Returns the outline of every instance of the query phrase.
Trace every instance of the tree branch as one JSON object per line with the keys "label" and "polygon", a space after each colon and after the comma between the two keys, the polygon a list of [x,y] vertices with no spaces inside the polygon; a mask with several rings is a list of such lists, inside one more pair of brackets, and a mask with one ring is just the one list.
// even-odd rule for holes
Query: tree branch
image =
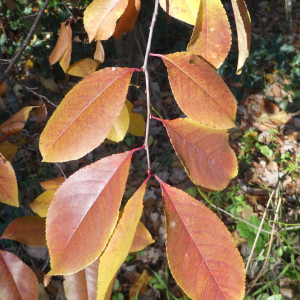
{"label": "tree branch", "polygon": [[51,0],[46,0],[42,7],[41,8],[38,14],[30,31],[23,44],[15,55],[13,59],[11,61],[9,65],[5,71],[3,75],[1,75],[0,80],[0,84],[3,82],[8,75],[19,58],[25,49],[28,45],[40,20],[44,11],[48,5],[50,1]]}

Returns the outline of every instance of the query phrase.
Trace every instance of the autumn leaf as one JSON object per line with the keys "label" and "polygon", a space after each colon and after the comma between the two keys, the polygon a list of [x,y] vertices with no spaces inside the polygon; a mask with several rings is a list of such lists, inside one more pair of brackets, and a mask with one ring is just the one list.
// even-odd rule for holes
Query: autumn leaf
{"label": "autumn leaf", "polygon": [[9,252],[0,250],[0,299],[7,300],[17,299],[28,300],[38,299],[39,289],[39,284],[36,276],[34,272],[15,255]]}
{"label": "autumn leaf", "polygon": [[55,190],[50,190],[44,192],[38,197],[30,204],[29,205],[33,212],[37,214],[41,217],[47,217],[47,212],[51,202],[53,199],[55,192]]}
{"label": "autumn leaf", "polygon": [[145,134],[145,130],[146,128],[144,119],[142,115],[138,113],[134,113],[133,111],[133,107],[132,103],[128,100],[126,99],[125,103],[127,107],[129,113],[130,121],[128,129],[128,133],[129,133],[135,136],[144,136]]}
{"label": "autumn leaf", "polygon": [[245,3],[244,0],[231,0],[235,19],[238,37],[239,57],[238,59],[237,74],[241,74],[244,64],[249,54],[251,42],[251,21],[250,16]]}
{"label": "autumn leaf", "polygon": [[175,18],[185,22],[191,25],[195,25],[197,16],[197,13],[199,8],[199,4],[200,0],[160,0],[159,2],[162,8],[166,13]]}
{"label": "autumn leaf", "polygon": [[132,155],[135,150],[106,157],[76,172],[57,190],[48,210],[46,225],[46,234],[50,257],[51,270],[48,276],[56,274],[68,275],[76,272],[82,269],[91,263],[98,257],[104,249],[116,225],[119,213],[119,209],[128,175]]}
{"label": "autumn leaf", "polygon": [[128,4],[128,0],[94,0],[86,9],[84,13],[84,19],[83,17],[84,25],[85,29],[88,34],[90,44],[94,39],[99,40],[106,40],[113,35],[116,27],[116,23],[125,10]]}
{"label": "autumn leaf", "polygon": [[134,238],[129,252],[135,252],[143,250],[145,248],[151,244],[155,242],[152,237],[150,233],[141,221],[140,221],[137,226]]}
{"label": "autumn leaf", "polygon": [[11,239],[27,245],[38,247],[46,247],[45,226],[45,219],[37,216],[24,216],[26,217],[21,217],[13,220],[8,226],[4,232],[1,238]]}
{"label": "autumn leaf", "polygon": [[217,69],[221,66],[227,56],[231,46],[231,31],[226,12],[221,1],[222,0],[202,0],[200,4],[193,34],[186,50],[202,57]]}
{"label": "autumn leaf", "polygon": [[45,162],[62,162],[80,158],[101,144],[108,134],[123,106],[132,74],[135,69],[125,68],[105,68],[92,74],[80,82],[67,94],[50,119],[40,137],[40,150]]}
{"label": "autumn leaf", "polygon": [[4,82],[6,81],[3,81],[0,86],[0,97],[1,97],[5,94],[8,89],[8,87],[6,83]]}
{"label": "autumn leaf", "polygon": [[7,161],[12,162],[12,160],[14,156],[18,150],[19,149],[19,145],[14,144],[7,141],[4,141],[0,143],[0,151]]}
{"label": "autumn leaf", "polygon": [[67,22],[63,22],[62,24],[61,22],[61,28],[57,43],[51,54],[49,58],[50,65],[53,65],[55,63],[59,61],[59,62],[65,72],[69,66],[72,48],[72,31],[69,23],[68,27],[65,26]]}
{"label": "autumn leaf", "polygon": [[176,100],[179,106],[186,115],[202,125],[212,128],[225,129],[231,128],[235,126],[236,102],[234,97],[222,79],[213,68],[196,56],[187,52],[179,52],[174,54],[164,55],[151,54],[154,56],[158,56],[162,58],[167,68],[169,77],[170,84]]}
{"label": "autumn leaf", "polygon": [[[5,140],[6,137],[10,137],[11,135],[15,134],[23,129],[28,118],[30,111],[36,106],[28,106],[23,108],[9,119],[7,121],[0,125],[0,140]],[[2,132],[4,136],[1,135]]]}
{"label": "autumn leaf", "polygon": [[228,134],[226,130],[214,129],[208,128],[203,126],[189,118],[184,119],[176,119],[171,121],[167,120],[162,120],[170,138],[173,146],[178,157],[179,157],[192,181],[201,188],[217,191],[221,190],[226,187],[231,179],[238,174],[237,160],[233,150],[230,147],[228,143]]}
{"label": "autumn leaf", "polygon": [[166,217],[166,235],[167,256],[170,269],[174,278],[189,298],[205,300],[208,299],[218,299],[239,300],[243,299],[245,284],[245,275],[244,264],[242,259],[227,228],[213,212],[198,201],[179,189],[170,186],[158,179],[161,185],[164,204],[164,210]]}
{"label": "autumn leaf", "polygon": [[57,93],[61,92],[60,91],[58,86],[54,81],[46,79],[42,76],[40,76],[40,80],[43,86],[47,89],[53,92]]}
{"label": "autumn leaf", "polygon": [[94,59],[97,63],[97,69],[98,69],[100,64],[104,62],[105,58],[105,54],[103,46],[101,42],[102,41],[96,41],[96,49],[94,55]]}
{"label": "autumn leaf", "polygon": [[107,134],[107,139],[109,139],[115,142],[119,142],[123,140],[127,132],[127,130],[129,126],[130,119],[129,118],[129,113],[127,108],[125,104],[124,104],[119,115],[117,117],[108,135]]}
{"label": "autumn leaf", "polygon": [[140,0],[129,0],[128,4],[125,10],[117,24],[116,27],[114,34],[113,33],[114,38],[118,40],[120,36],[129,31],[133,30],[134,26],[135,26],[135,22],[141,8],[141,4]]}
{"label": "autumn leaf", "polygon": [[95,72],[95,71],[97,67],[97,63],[95,60],[88,58],[84,58],[86,59],[82,59],[73,64],[67,69],[66,73],[70,75],[76,76],[84,78],[89,75]]}
{"label": "autumn leaf", "polygon": [[17,182],[14,170],[9,161],[6,160],[0,152],[0,202],[10,205],[14,206],[19,207],[18,196],[18,189]]}
{"label": "autumn leaf", "polygon": [[146,292],[148,284],[149,284],[152,278],[145,269],[143,272],[136,283],[132,285],[132,286],[129,291],[129,295],[130,299],[131,300],[135,299],[137,295],[140,296],[144,294]]}
{"label": "autumn leaf", "polygon": [[134,237],[139,220],[141,218],[143,207],[143,200],[148,179],[147,179],[128,201],[123,211],[122,215],[110,240],[107,247],[100,257],[100,261],[98,275],[98,285],[97,300],[104,299],[108,288],[115,275],[125,260],[130,250]]}
{"label": "autumn leaf", "polygon": [[82,270],[74,274],[66,275],[63,283],[64,287],[65,294],[67,299],[78,300],[96,300],[97,294],[97,281],[99,261],[98,259],[91,264]]}
{"label": "autumn leaf", "polygon": [[54,178],[49,180],[40,182],[40,185],[46,190],[52,191],[56,191],[61,185],[61,184],[65,182],[66,179],[62,176],[60,177]]}

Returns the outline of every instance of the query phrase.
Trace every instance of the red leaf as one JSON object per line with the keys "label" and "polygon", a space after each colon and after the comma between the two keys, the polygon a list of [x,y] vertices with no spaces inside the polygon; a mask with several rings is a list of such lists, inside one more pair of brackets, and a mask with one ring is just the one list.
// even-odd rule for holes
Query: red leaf
{"label": "red leaf", "polygon": [[226,187],[231,179],[236,176],[238,172],[236,156],[228,143],[228,135],[226,130],[215,129],[207,128],[188,118],[183,119],[176,119],[171,121],[167,120],[162,120],[170,138],[176,153],[180,159],[193,182],[200,187],[211,190],[218,191]]}
{"label": "red leaf", "polygon": [[40,138],[40,150],[45,161],[50,162],[60,162],[78,159],[98,146],[103,142],[109,132],[121,110],[125,101],[128,88],[132,74],[135,69],[123,68],[105,68],[86,77],[67,94],[48,122]]}
{"label": "red leaf", "polygon": [[46,275],[63,274],[72,274],[82,269],[91,263],[98,257],[104,249],[116,225],[119,213],[119,209],[128,175],[132,155],[135,150],[111,156],[102,159],[78,171],[68,178],[66,182],[57,190],[48,210],[46,225],[46,236],[50,255],[51,271]]}
{"label": "red leaf", "polygon": [[170,269],[176,281],[187,295],[191,298],[205,300],[211,299],[226,300],[239,300],[243,299],[245,284],[245,278],[244,263],[227,228],[214,213],[198,201],[179,189],[174,188],[170,186],[158,179],[161,185],[164,202],[164,209],[166,217],[166,227],[167,235],[166,239],[167,253]]}
{"label": "red leaf", "polygon": [[152,56],[158,56],[162,58],[168,70],[170,84],[176,100],[178,104],[184,113],[195,121],[205,126],[212,128],[227,129],[235,126],[234,121],[237,107],[235,99],[229,89],[221,78],[214,69],[195,55],[187,52],[181,52],[167,55],[156,55],[152,54]]}
{"label": "red leaf", "polygon": [[38,247],[46,247],[45,228],[45,219],[37,216],[24,216],[26,217],[21,217],[14,220],[9,224],[2,236],[4,238],[14,240],[23,243],[23,244]]}
{"label": "red leaf", "polygon": [[15,255],[11,253],[4,251],[0,251],[0,298],[3,300],[32,300],[38,298],[39,290],[39,284],[36,276],[32,270],[25,264]]}
{"label": "red leaf", "polygon": [[8,161],[3,157],[1,153],[0,154],[0,202],[10,205],[14,206],[19,207],[18,196],[18,191],[17,182],[14,170],[11,165],[9,161]]}

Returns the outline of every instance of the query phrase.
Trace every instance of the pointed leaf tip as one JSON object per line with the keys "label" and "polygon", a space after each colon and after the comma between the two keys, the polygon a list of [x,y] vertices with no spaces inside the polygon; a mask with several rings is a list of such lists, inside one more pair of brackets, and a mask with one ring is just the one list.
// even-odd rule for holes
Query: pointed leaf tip
{"label": "pointed leaf tip", "polygon": [[48,276],[57,274],[66,275],[77,272],[96,260],[104,249],[115,227],[118,217],[120,204],[123,196],[128,175],[132,155],[134,151],[127,152],[106,157],[76,172],[66,180],[66,182],[57,190],[48,210],[46,225],[46,234],[50,257],[51,270]]}
{"label": "pointed leaf tip", "polygon": [[236,157],[234,152],[230,147],[228,143],[228,135],[226,130],[222,129],[213,129],[205,127],[186,117],[185,119],[165,120],[163,122],[176,153],[180,159],[193,182],[201,188],[217,191],[224,189],[229,183],[231,179],[237,175],[238,170]]}
{"label": "pointed leaf tip", "polygon": [[187,295],[192,299],[197,299],[206,300],[211,299],[234,300],[242,300],[244,295],[245,283],[245,276],[244,263],[227,228],[214,213],[198,201],[179,189],[173,188],[160,180],[164,202],[164,209],[166,217],[166,228],[167,234],[166,241],[168,262],[172,273],[176,281]]}
{"label": "pointed leaf tip", "polygon": [[226,129],[235,127],[235,116],[237,108],[235,98],[220,76],[216,73],[214,69],[194,54],[186,52],[179,52],[174,54],[164,55],[154,55],[162,58],[167,68],[171,87],[178,105],[186,115],[202,125],[212,128],[221,129]]}

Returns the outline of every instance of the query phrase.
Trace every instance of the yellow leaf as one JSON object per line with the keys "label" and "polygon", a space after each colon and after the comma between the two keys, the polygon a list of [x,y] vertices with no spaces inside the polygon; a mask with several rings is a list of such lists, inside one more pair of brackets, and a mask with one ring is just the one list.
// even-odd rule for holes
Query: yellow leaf
{"label": "yellow leaf", "polygon": [[251,40],[251,21],[250,16],[245,3],[244,0],[232,0],[232,6],[233,8],[236,25],[238,37],[239,57],[238,59],[237,74],[241,74],[242,70],[243,67],[246,60],[249,55]]}
{"label": "yellow leaf", "polygon": [[96,49],[94,54],[94,58],[97,62],[97,69],[101,63],[104,62],[105,58],[105,54],[103,46],[101,42],[102,41],[97,41],[96,44]]}
{"label": "yellow leaf", "polygon": [[200,5],[194,30],[190,41],[186,50],[202,57],[217,69],[221,66],[227,56],[231,46],[231,31],[226,12],[221,1],[222,0],[212,0],[200,1]]}
{"label": "yellow leaf", "polygon": [[144,294],[146,292],[148,284],[149,284],[152,278],[145,269],[143,272],[136,283],[130,288],[129,294],[130,300],[131,300],[135,299],[136,295],[140,296]]}
{"label": "yellow leaf", "polygon": [[40,182],[40,185],[46,190],[50,190],[54,191],[58,189],[63,182],[65,182],[65,178],[63,177],[58,177],[49,180]]}
{"label": "yellow leaf", "polygon": [[33,59],[30,59],[26,60],[25,64],[25,68],[27,71],[31,68],[33,68],[34,64],[34,60]]}
{"label": "yellow leaf", "polygon": [[7,141],[5,141],[0,143],[0,151],[7,161],[12,162],[12,160],[14,156],[19,148],[19,146],[15,144],[11,143]]}
{"label": "yellow leaf", "polygon": [[97,63],[95,60],[89,58],[85,58],[78,61],[72,65],[67,69],[66,73],[71,75],[80,77],[84,78],[89,75],[96,71]]}
{"label": "yellow leaf", "polygon": [[69,66],[71,58],[72,46],[72,30],[69,21],[68,27],[65,27],[67,32],[67,46],[65,51],[63,55],[59,60],[59,63],[65,73]]}
{"label": "yellow leaf", "polygon": [[141,221],[138,224],[133,241],[129,252],[135,252],[140,251],[145,248],[149,245],[155,242],[152,238],[151,234],[150,233]]}
{"label": "yellow leaf", "polygon": [[39,215],[41,217],[45,217],[47,216],[47,212],[55,193],[55,191],[46,191],[43,193],[38,197],[30,204],[28,205],[31,207],[32,211]]}
{"label": "yellow leaf", "polygon": [[126,105],[124,104],[121,111],[119,115],[116,119],[114,124],[111,129],[108,135],[107,134],[107,139],[109,139],[115,142],[119,142],[119,141],[123,140],[126,134],[127,130],[129,126],[129,114]]}
{"label": "yellow leaf", "polygon": [[115,30],[117,20],[118,20],[125,10],[128,4],[128,0],[94,0],[86,9],[84,13],[84,26],[89,38],[90,44],[94,39],[99,40],[106,40],[111,37]]}
{"label": "yellow leaf", "polygon": [[265,113],[260,116],[257,120],[262,123],[265,123],[272,119],[274,119],[281,122],[282,123],[286,123],[287,121],[287,113],[285,111],[281,111],[275,114],[271,114],[269,115]]}
{"label": "yellow leaf", "polygon": [[145,132],[145,122],[143,116],[140,114],[132,112],[133,106],[130,101],[126,99],[126,101],[125,103],[127,107],[129,113],[130,121],[128,129],[128,132],[133,135],[138,136],[144,136]]}
{"label": "yellow leaf", "polygon": [[121,217],[109,242],[103,253],[100,257],[100,261],[98,275],[98,283],[97,300],[104,300],[106,292],[113,278],[125,260],[130,250],[139,220],[142,214],[143,206],[143,200],[148,179],[147,179],[129,200],[123,210]]}
{"label": "yellow leaf", "polygon": [[50,90],[56,93],[59,93],[60,92],[58,87],[56,83],[50,80],[48,80],[41,76],[40,79],[40,80],[42,84],[45,88]]}
{"label": "yellow leaf", "polygon": [[163,10],[171,16],[175,18],[185,22],[192,25],[195,25],[200,2],[200,0],[160,0],[160,4]]}

